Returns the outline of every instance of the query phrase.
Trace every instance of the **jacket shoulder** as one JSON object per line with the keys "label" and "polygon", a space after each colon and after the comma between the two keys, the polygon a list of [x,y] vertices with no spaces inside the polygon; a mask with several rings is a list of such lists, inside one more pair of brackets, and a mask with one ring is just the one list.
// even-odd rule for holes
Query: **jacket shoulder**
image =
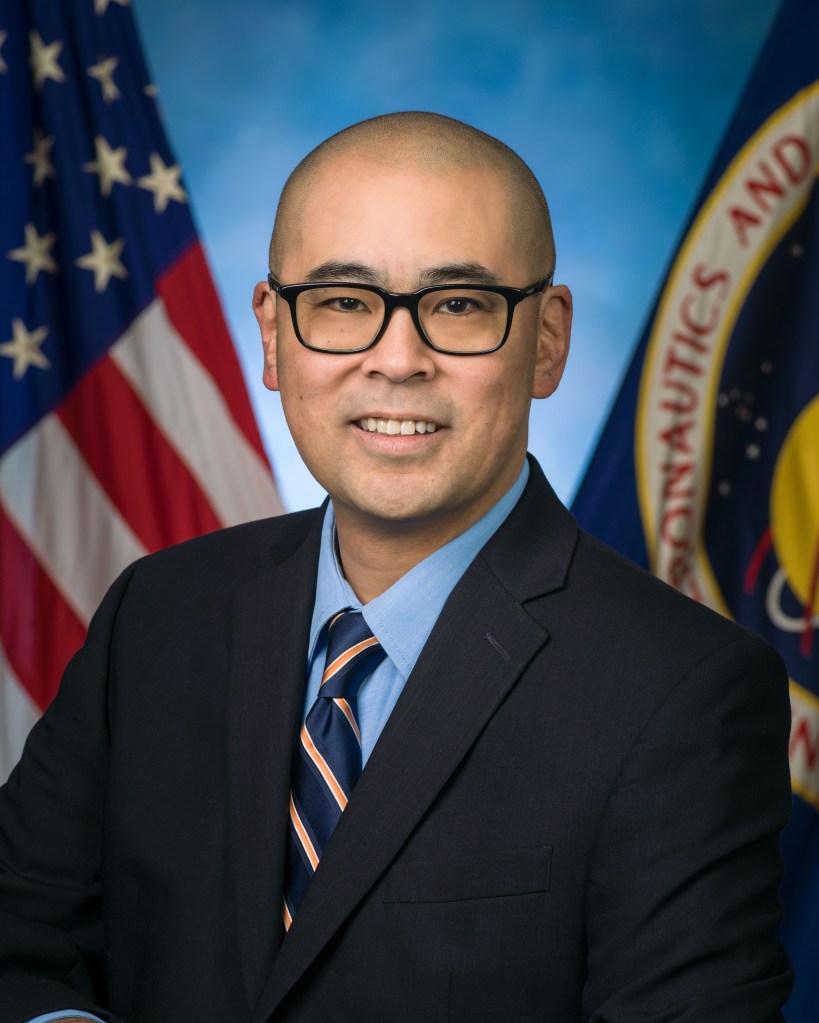
{"label": "jacket shoulder", "polygon": [[320,531],[323,515],[323,508],[306,510],[240,524],[199,536],[148,555],[133,566],[140,575],[149,574],[152,578],[185,576],[189,571],[225,572],[232,578],[254,574],[272,558],[274,562],[282,561],[299,547],[313,531]]}
{"label": "jacket shoulder", "polygon": [[711,650],[744,640],[756,646],[760,654],[766,651],[778,657],[765,641],[755,633],[705,605],[683,594],[591,535],[580,529],[568,587],[582,596],[587,610],[610,628],[615,627],[633,638],[642,650],[668,653],[673,651],[687,660],[708,654]]}

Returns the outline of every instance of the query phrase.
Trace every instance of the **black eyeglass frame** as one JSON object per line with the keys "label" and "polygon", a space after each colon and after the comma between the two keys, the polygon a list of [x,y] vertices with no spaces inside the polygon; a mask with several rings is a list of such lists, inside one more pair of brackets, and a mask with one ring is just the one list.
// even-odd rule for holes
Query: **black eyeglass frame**
{"label": "black eyeglass frame", "polygon": [[[411,293],[392,293],[373,285],[335,281],[283,285],[270,274],[266,277],[272,290],[288,303],[296,337],[305,348],[322,354],[341,355],[356,354],[370,350],[380,341],[387,329],[393,312],[400,307],[407,308],[417,331],[423,342],[433,350],[442,354],[461,356],[476,356],[490,354],[500,349],[508,339],[516,306],[525,299],[542,292],[552,285],[554,273],[522,289],[505,286],[464,283],[430,286]],[[353,349],[333,349],[319,348],[310,344],[301,336],[296,310],[296,303],[300,294],[309,290],[330,287],[340,287],[376,293],[384,303],[384,316],[382,324],[373,340],[366,345]],[[465,290],[494,292],[504,297],[507,303],[507,323],[501,340],[492,348],[479,351],[454,351],[442,348],[433,343],[424,331],[418,312],[419,304],[423,297],[432,292],[457,292]]]}

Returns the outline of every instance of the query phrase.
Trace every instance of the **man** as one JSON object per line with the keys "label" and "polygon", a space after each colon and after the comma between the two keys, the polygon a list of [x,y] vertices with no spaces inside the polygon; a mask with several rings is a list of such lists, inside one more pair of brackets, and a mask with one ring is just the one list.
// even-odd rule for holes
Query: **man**
{"label": "man", "polygon": [[[271,246],[271,276],[254,290],[268,387],[278,389],[299,451],[332,500],[326,508],[227,530],[147,558],[114,584],[0,802],[0,900],[3,922],[0,1021],[16,1022],[52,1012],[130,1021],[415,1020],[681,1021],[751,1023],[774,1020],[790,989],[790,969],[773,933],[779,919],[777,835],[789,812],[787,682],[779,659],[761,641],[647,576],[580,531],[526,453],[529,400],[548,397],[560,382],[569,344],[571,296],[553,281],[554,250],[547,206],[530,170],[504,145],[450,118],[408,112],[363,122],[325,142],[296,169],[282,196]],[[333,644],[354,623],[342,653]]]}

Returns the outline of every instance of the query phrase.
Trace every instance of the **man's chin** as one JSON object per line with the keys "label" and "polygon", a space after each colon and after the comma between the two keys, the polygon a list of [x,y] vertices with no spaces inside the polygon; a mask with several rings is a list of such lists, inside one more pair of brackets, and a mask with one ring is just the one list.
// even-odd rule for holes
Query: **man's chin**
{"label": "man's chin", "polygon": [[399,548],[417,548],[421,557],[444,545],[466,530],[481,516],[483,509],[463,500],[464,494],[449,494],[449,501],[443,501],[440,493],[419,493],[417,488],[409,493],[392,493],[382,495],[380,500],[372,500],[372,492],[350,498],[334,497],[333,501],[337,524],[342,534],[348,529],[365,540],[381,541],[387,544],[397,543]]}

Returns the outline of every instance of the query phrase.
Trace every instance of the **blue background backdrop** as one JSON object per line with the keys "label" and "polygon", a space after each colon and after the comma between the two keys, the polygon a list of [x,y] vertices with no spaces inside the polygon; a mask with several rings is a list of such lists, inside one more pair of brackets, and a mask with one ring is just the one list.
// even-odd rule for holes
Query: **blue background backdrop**
{"label": "blue background backdrop", "polygon": [[132,0],[148,59],[158,86],[171,142],[184,170],[193,205],[286,506],[293,509],[314,505],[322,496],[289,439],[278,399],[261,387],[261,350],[249,300],[254,283],[264,277],[269,234],[281,185],[296,162],[325,137],[350,123],[393,109],[429,109],[464,119],[516,148],[540,179],[552,208],[558,251],[557,279],[570,285],[575,295],[575,326],[569,368],[557,395],[533,406],[530,446],[564,500],[571,500],[678,238],[779,3],[773,0],[576,0],[568,5],[532,0],[397,3],[253,0]]}

